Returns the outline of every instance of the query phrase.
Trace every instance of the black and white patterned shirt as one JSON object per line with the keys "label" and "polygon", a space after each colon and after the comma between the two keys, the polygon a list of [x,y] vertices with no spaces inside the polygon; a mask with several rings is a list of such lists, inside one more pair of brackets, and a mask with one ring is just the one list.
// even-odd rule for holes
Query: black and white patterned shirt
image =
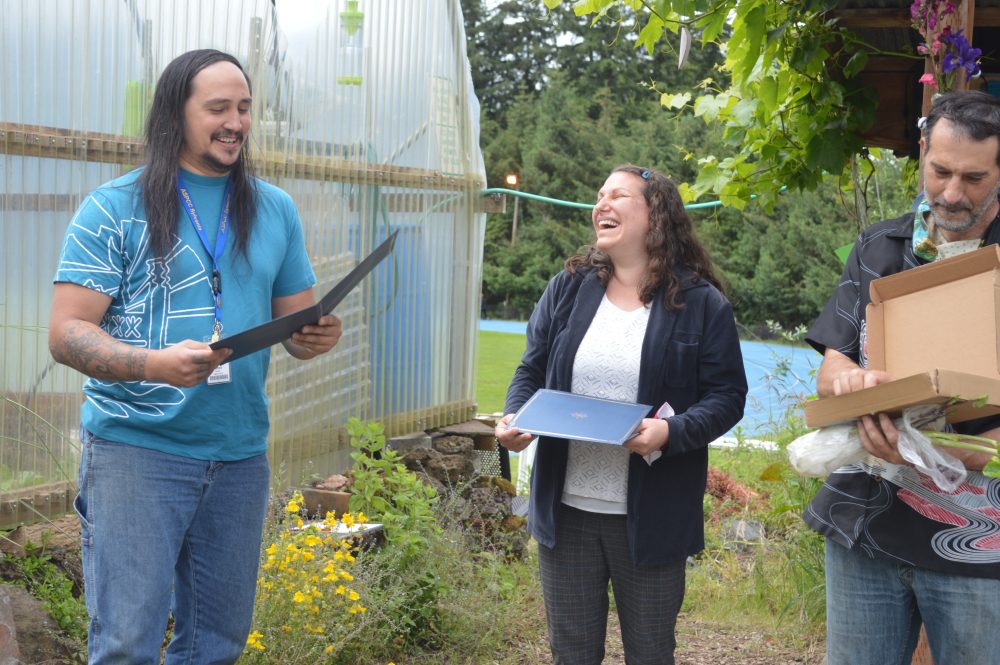
{"label": "black and white patterned shirt", "polygon": [[[844,467],[832,473],[804,513],[804,520],[812,528],[839,543],[877,557],[949,574],[1000,579],[1000,479],[990,479],[977,472],[969,472],[968,479],[953,492],[942,492],[929,479],[906,466],[862,463]],[[912,250],[913,214],[875,224],[861,233],[848,260],[839,286],[808,333],[807,341],[822,354],[828,347],[843,353],[863,367],[867,366],[865,313],[872,280],[924,264]],[[1000,425],[1000,416],[955,424],[956,431],[977,435]],[[996,242],[1000,225],[995,219],[987,233],[987,243]]]}

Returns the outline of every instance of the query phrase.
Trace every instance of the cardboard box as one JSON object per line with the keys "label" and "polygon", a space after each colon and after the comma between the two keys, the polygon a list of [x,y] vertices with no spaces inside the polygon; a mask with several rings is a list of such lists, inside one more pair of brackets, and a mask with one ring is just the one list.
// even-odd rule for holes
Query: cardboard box
{"label": "cardboard box", "polygon": [[[863,415],[882,412],[898,417],[905,408],[920,404],[944,404],[956,398],[960,399],[948,409],[947,418],[948,422],[958,422],[1000,413],[1000,379],[942,369],[928,371],[848,394],[808,401],[804,405],[806,424],[810,427],[821,427],[855,419]],[[985,397],[985,404],[978,406],[972,403]]]}
{"label": "cardboard box", "polygon": [[942,368],[1000,380],[1000,247],[993,245],[964,254],[935,262],[873,281],[870,288],[871,302],[867,309],[867,351],[869,368],[886,371],[897,379]]}

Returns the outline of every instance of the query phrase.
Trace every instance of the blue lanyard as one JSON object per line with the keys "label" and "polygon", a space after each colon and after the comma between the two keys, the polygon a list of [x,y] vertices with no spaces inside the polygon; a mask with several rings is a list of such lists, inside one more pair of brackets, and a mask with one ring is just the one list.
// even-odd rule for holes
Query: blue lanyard
{"label": "blue lanyard", "polygon": [[220,214],[218,230],[214,251],[209,244],[205,231],[187,187],[181,176],[178,173],[177,182],[178,194],[190,220],[198,235],[204,248],[211,258],[213,269],[210,287],[212,291],[215,315],[215,321],[213,327],[212,341],[216,341],[221,337],[222,327],[221,307],[221,277],[219,269],[219,261],[225,249],[226,239],[228,233],[231,197],[230,184],[228,180],[225,188],[223,206]]}

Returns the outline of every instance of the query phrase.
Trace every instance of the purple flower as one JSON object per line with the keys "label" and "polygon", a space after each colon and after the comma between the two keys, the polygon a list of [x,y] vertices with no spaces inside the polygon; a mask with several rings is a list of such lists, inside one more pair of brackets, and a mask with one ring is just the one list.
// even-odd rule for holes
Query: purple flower
{"label": "purple flower", "polygon": [[980,74],[980,68],[979,59],[981,55],[981,49],[973,48],[961,30],[954,33],[941,35],[941,41],[946,47],[945,54],[942,60],[942,71],[946,74],[950,73],[961,67],[966,70],[965,75],[967,81],[973,77]]}

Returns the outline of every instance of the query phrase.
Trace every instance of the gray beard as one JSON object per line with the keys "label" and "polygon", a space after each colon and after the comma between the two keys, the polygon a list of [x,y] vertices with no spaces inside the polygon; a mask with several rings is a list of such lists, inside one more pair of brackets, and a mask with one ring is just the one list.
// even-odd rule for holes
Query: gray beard
{"label": "gray beard", "polygon": [[935,207],[940,205],[946,207],[944,204],[934,201],[930,210],[931,216],[936,227],[950,232],[957,233],[963,232],[968,230],[977,224],[997,199],[995,198],[987,198],[980,207],[970,211],[965,219],[944,219],[938,215]]}

